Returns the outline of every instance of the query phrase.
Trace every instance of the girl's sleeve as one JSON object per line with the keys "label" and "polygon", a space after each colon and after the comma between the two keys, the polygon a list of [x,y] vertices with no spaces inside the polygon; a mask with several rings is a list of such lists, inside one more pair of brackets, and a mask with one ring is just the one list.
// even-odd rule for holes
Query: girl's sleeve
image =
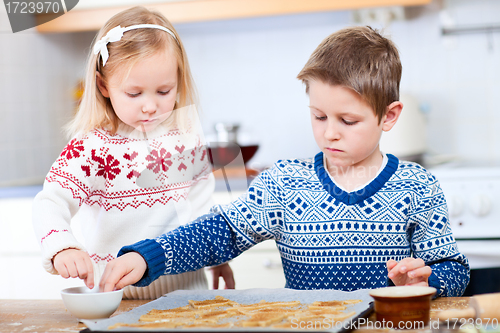
{"label": "girl's sleeve", "polygon": [[421,195],[415,205],[415,211],[410,215],[409,228],[408,230],[412,248],[413,255],[417,258],[423,259],[425,263],[432,268],[432,273],[429,279],[429,285],[438,289],[438,296],[449,296],[454,297],[461,296],[469,282],[470,274],[470,270],[468,260],[458,249],[457,244],[453,236],[448,217],[448,211],[444,194],[438,182],[434,176],[428,173],[425,186],[420,187],[420,191]]}
{"label": "girl's sleeve", "polygon": [[50,273],[57,274],[52,262],[53,257],[59,252],[65,249],[72,248],[84,250],[84,246],[74,237],[69,223],[89,193],[89,185],[85,175],[85,165],[81,162],[85,160],[85,148],[82,140],[73,139],[64,149],[52,166],[44,182],[42,191],[37,194],[33,202],[32,218],[35,234],[42,251],[42,265]]}

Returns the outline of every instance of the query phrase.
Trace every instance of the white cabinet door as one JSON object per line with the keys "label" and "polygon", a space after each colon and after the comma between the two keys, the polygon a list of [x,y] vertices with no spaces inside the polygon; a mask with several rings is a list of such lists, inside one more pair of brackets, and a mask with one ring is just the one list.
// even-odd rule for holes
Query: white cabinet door
{"label": "white cabinet door", "polygon": [[275,245],[274,241],[265,241],[246,251],[230,262],[235,277],[236,289],[263,288],[281,288],[285,287],[285,281],[280,255]]}
{"label": "white cabinet door", "polygon": [[2,274],[0,274],[0,299],[60,299],[60,290],[65,288],[84,285],[80,279],[72,279],[66,280],[58,275],[52,275],[46,272],[42,266],[40,249],[32,225],[32,206],[33,198],[10,198],[8,199],[0,199],[0,265]]}

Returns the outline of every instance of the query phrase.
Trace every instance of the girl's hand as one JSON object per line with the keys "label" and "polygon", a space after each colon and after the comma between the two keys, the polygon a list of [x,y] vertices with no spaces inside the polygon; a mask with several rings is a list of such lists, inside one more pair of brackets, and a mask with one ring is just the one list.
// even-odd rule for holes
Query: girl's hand
{"label": "girl's hand", "polygon": [[93,289],[94,287],[94,275],[92,262],[88,253],[81,250],[73,249],[66,249],[56,254],[52,260],[54,267],[61,276],[66,279],[70,277],[82,279],[88,288]]}
{"label": "girl's hand", "polygon": [[221,276],[224,280],[225,282],[225,289],[235,289],[235,283],[232,269],[231,268],[228,263],[224,263],[224,264],[212,267],[210,267],[211,272],[212,270],[213,280],[213,289],[218,289],[219,287],[219,279]]}
{"label": "girl's hand", "polygon": [[418,259],[412,258],[406,258],[397,263],[395,260],[391,259],[387,262],[388,276],[394,283],[396,286],[411,285],[424,286],[428,286],[428,279],[432,272],[432,269],[428,266],[426,266],[423,260],[419,258]]}
{"label": "girl's hand", "polygon": [[100,291],[105,292],[117,290],[121,289],[129,285],[131,285],[139,281],[144,275],[147,268],[147,264],[143,257],[138,252],[129,252],[109,262],[106,267],[100,281]]}

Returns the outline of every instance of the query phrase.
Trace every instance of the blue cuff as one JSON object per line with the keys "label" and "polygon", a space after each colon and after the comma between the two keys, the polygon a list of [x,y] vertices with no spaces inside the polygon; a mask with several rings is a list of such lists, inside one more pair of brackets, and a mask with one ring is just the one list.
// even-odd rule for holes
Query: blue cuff
{"label": "blue cuff", "polygon": [[437,292],[436,293],[433,297],[433,299],[438,298],[436,297],[440,296],[441,290],[441,285],[439,280],[437,276],[434,272],[432,272],[428,279],[428,284],[431,288],[432,287],[436,288]]}
{"label": "blue cuff", "polygon": [[160,276],[164,274],[165,270],[165,253],[161,245],[157,243],[154,239],[147,239],[138,242],[134,244],[127,246],[121,248],[118,254],[118,257],[126,253],[131,252],[137,252],[143,257],[147,264],[147,269],[144,275],[134,286],[138,287],[142,287],[147,286],[155,280]]}

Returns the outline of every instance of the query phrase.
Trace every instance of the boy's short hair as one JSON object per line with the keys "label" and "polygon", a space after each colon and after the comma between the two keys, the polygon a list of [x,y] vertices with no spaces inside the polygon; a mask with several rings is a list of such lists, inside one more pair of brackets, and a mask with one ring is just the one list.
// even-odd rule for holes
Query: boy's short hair
{"label": "boy's short hair", "polygon": [[340,30],[327,37],[315,50],[297,77],[305,83],[308,93],[310,80],[320,80],[331,85],[338,85],[350,88],[358,93],[372,108],[380,122],[389,104],[399,100],[399,90],[402,68],[398,51],[394,43],[370,27],[352,27]]}

